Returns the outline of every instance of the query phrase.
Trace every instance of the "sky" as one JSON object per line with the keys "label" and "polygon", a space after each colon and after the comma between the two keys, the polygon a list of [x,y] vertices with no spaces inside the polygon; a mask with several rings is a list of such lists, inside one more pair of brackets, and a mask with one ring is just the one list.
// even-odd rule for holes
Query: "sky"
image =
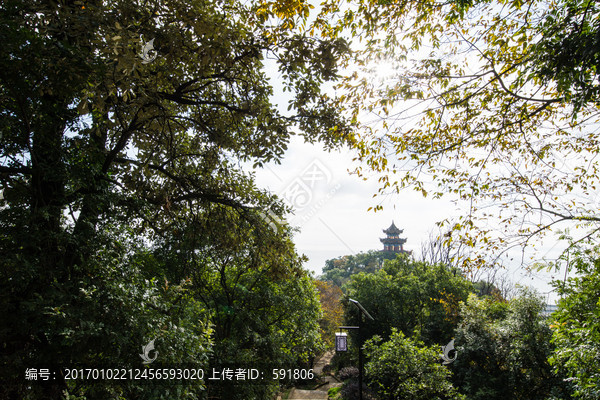
{"label": "sky", "polygon": [[[324,151],[316,145],[306,144],[294,139],[281,165],[270,165],[261,171],[257,171],[257,184],[277,194],[295,208],[295,214],[289,216],[288,223],[301,229],[294,238],[299,251],[310,257],[306,267],[319,275],[326,260],[349,254],[382,249],[379,238],[386,236],[382,231],[393,222],[405,232],[401,235],[407,239],[404,249],[418,251],[422,239],[428,237],[430,231],[435,228],[435,222],[452,213],[459,212],[451,202],[425,199],[419,194],[408,191],[397,197],[373,198],[378,188],[376,178],[365,180],[349,172],[356,163],[352,161],[352,154],[349,150],[329,152]],[[382,202],[385,210],[376,212],[366,210]]]}
{"label": "sky", "polygon": [[[377,176],[365,180],[349,172],[357,166],[351,150],[326,152],[319,145],[307,144],[297,137],[291,143],[281,164],[268,164],[265,168],[255,170],[258,186],[278,195],[296,210],[285,220],[300,231],[293,236],[298,252],[309,257],[305,267],[317,276],[321,274],[326,260],[372,250],[381,250],[383,246],[378,239],[386,236],[382,231],[393,222],[404,231],[400,236],[407,239],[404,248],[412,252],[417,259],[420,255],[421,244],[428,241],[431,234],[437,231],[436,222],[446,218],[458,216],[465,212],[466,207],[450,198],[434,199],[425,198],[419,193],[409,190],[391,196],[372,198],[378,189]],[[561,274],[540,273],[530,274],[516,262],[503,271],[512,283],[533,287],[550,303],[555,303],[556,297],[548,283],[553,277],[558,278]],[[551,244],[545,251],[546,255],[558,254]],[[375,212],[367,209],[381,203],[383,210]]]}

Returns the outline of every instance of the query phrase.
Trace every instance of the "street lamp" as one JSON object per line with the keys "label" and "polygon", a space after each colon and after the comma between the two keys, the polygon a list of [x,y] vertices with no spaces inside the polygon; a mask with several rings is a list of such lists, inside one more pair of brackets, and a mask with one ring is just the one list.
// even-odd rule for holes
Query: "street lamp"
{"label": "street lamp", "polygon": [[369,319],[374,320],[374,319],[368,312],[358,301],[353,299],[349,299],[349,301],[356,305],[358,307],[362,314],[366,315]]}
{"label": "street lamp", "polygon": [[[365,315],[368,319],[375,320],[362,305],[358,301],[353,299],[349,299],[359,310],[359,326],[340,326],[340,329],[357,329],[359,338],[358,343],[359,341],[359,399],[363,400],[362,384],[363,378],[363,356],[362,352],[363,342],[363,338],[360,329],[363,320],[362,316]],[[336,351],[347,351],[346,333],[341,332],[336,334]]]}
{"label": "street lamp", "polygon": [[345,332],[338,332],[340,333],[336,333],[335,348],[337,353],[338,352],[343,352],[347,351],[347,336]]}

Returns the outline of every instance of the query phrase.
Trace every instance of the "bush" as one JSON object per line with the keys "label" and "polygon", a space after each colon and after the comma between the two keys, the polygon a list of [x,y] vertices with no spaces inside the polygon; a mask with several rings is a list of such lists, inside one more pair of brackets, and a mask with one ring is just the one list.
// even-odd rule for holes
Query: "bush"
{"label": "bush", "polygon": [[355,367],[344,367],[338,372],[338,376],[340,380],[357,379],[358,379],[359,375],[359,369]]}
{"label": "bush", "polygon": [[[343,385],[340,392],[342,400],[357,400],[360,398],[359,391],[359,385],[357,381],[351,380]],[[376,398],[370,389],[363,383],[363,400],[376,400]]]}
{"label": "bush", "polygon": [[340,392],[342,388],[338,386],[339,387],[333,387],[328,390],[328,398],[334,400],[340,399],[341,398],[341,394]]}
{"label": "bush", "polygon": [[371,388],[383,399],[398,400],[402,399],[419,400],[446,399],[465,399],[458,393],[449,380],[451,373],[447,368],[439,363],[439,349],[424,346],[424,344],[405,337],[403,333],[394,329],[389,341],[381,343],[381,339],[376,337],[368,341],[365,346],[367,356],[370,360],[366,365],[366,374]]}

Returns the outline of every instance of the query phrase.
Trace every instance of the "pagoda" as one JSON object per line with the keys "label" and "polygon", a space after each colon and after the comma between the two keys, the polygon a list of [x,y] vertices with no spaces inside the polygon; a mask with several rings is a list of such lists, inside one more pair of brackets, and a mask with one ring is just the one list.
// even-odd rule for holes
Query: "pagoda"
{"label": "pagoda", "polygon": [[387,236],[386,238],[381,238],[380,240],[384,246],[383,251],[388,251],[396,253],[407,253],[403,248],[403,244],[406,242],[406,238],[400,238],[399,236],[403,231],[395,226],[393,220],[391,226],[383,231]]}

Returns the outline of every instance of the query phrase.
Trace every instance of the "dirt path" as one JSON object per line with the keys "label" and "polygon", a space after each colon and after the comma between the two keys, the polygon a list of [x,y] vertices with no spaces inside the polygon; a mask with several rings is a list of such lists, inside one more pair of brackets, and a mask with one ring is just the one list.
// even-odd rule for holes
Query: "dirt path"
{"label": "dirt path", "polygon": [[[331,376],[328,375],[323,377],[327,383],[314,390],[310,390],[292,389],[288,398],[290,400],[327,400],[328,396],[327,395],[329,388],[342,385]],[[323,375],[323,368],[330,363],[331,360],[334,355],[334,351],[328,351],[315,363],[313,371],[314,370],[315,375]]]}

